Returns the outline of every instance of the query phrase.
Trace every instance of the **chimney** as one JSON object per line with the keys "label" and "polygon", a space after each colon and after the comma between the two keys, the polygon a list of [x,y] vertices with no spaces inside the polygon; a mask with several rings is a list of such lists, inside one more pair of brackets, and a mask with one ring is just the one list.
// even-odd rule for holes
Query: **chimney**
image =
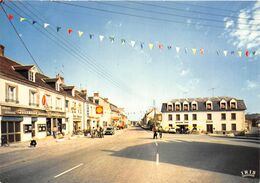
{"label": "chimney", "polygon": [[3,56],[4,58],[4,51],[5,47],[2,45],[0,45],[0,56]]}
{"label": "chimney", "polygon": [[97,97],[99,97],[99,93],[98,92],[94,92],[94,96]]}
{"label": "chimney", "polygon": [[86,101],[87,99],[87,90],[85,89],[83,90],[81,90],[81,95]]}
{"label": "chimney", "polygon": [[107,102],[108,102],[108,98],[104,98],[104,101]]}

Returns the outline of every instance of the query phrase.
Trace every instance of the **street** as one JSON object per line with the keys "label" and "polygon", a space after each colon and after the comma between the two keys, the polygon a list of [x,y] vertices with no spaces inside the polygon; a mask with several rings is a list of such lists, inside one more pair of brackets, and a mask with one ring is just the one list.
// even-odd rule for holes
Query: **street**
{"label": "street", "polygon": [[[62,142],[52,145],[33,148],[25,148],[21,150],[13,151],[6,153],[0,153],[0,183],[57,182],[64,182],[68,183],[83,182],[133,182],[137,183],[160,182],[259,182],[259,144],[255,141],[236,139],[212,137],[205,135],[191,135],[163,134],[163,139],[153,140],[151,131],[146,131],[138,127],[131,127],[127,129],[118,131],[115,136],[106,136],[102,139],[81,138]],[[245,170],[252,170],[256,172],[255,178],[243,178],[240,172]],[[2,147],[0,151],[4,148],[12,148],[10,147]]]}

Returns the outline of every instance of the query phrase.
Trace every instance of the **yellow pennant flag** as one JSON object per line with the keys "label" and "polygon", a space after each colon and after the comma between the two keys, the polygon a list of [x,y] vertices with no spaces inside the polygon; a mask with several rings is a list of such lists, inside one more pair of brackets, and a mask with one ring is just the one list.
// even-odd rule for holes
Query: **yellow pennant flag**
{"label": "yellow pennant flag", "polygon": [[192,51],[195,56],[197,49],[196,48],[192,48]]}
{"label": "yellow pennant flag", "polygon": [[242,51],[238,51],[239,58],[240,57],[242,57]]}
{"label": "yellow pennant flag", "polygon": [[153,43],[149,43],[148,45],[151,51],[153,49],[154,45]]}
{"label": "yellow pennant flag", "polygon": [[21,17],[20,18],[20,22],[27,20],[25,19],[27,18]]}
{"label": "yellow pennant flag", "polygon": [[85,32],[79,31],[78,32],[79,37],[82,37],[84,33]]}

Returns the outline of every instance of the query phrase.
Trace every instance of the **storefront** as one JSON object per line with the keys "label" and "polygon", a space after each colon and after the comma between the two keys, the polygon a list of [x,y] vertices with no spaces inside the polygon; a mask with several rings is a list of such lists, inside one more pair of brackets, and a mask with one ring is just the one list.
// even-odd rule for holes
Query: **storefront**
{"label": "storefront", "polygon": [[34,109],[14,107],[5,106],[1,106],[1,113],[0,117],[1,125],[1,140],[5,141],[10,143],[15,142],[31,140],[33,138],[43,138],[48,135],[52,135],[51,131],[52,132],[56,126],[60,133],[66,127],[65,122],[65,113],[61,112],[56,112]]}

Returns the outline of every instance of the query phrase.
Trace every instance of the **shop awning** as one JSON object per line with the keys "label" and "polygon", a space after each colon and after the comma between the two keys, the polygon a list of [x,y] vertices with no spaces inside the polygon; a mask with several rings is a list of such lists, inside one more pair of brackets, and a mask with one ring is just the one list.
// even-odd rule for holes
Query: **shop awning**
{"label": "shop awning", "polygon": [[23,121],[23,117],[21,116],[3,116],[1,121],[5,121],[9,122],[10,121],[15,122],[19,122]]}

